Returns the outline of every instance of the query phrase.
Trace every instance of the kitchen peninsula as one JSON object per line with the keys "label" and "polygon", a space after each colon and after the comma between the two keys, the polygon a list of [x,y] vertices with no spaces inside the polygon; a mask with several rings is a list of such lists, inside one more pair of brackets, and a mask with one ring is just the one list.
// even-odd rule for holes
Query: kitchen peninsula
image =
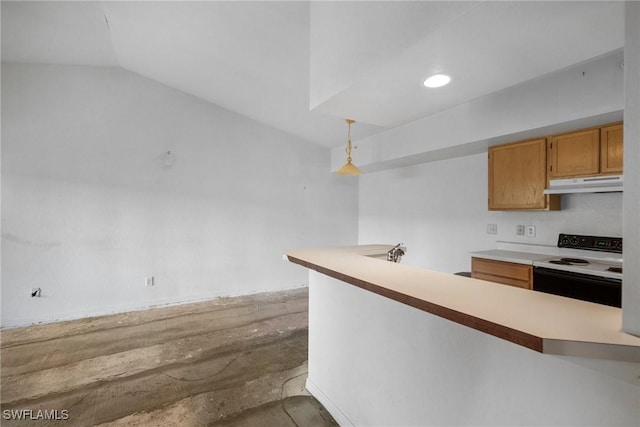
{"label": "kitchen peninsula", "polygon": [[[393,245],[367,245],[337,248],[296,250],[287,254],[289,260],[310,269],[309,290],[309,367],[308,388],[332,413],[342,425],[423,425],[427,417],[433,425],[459,422],[458,417],[467,417],[468,424],[591,424],[595,416],[609,415],[608,425],[632,425],[640,416],[637,401],[640,391],[640,338],[621,332],[621,310],[615,308],[389,262],[380,259]],[[454,404],[469,397],[470,391],[474,397],[472,406],[460,411]],[[536,407],[550,407],[542,420],[534,415]],[[561,404],[555,393],[573,393],[569,401]],[[578,382],[589,391],[575,392]],[[631,410],[614,411],[613,406],[621,406]]]}

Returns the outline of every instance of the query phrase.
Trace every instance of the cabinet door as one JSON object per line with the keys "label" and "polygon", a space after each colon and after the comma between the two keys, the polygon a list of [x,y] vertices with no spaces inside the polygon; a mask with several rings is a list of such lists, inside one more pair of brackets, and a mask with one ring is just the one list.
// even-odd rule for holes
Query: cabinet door
{"label": "cabinet door", "polygon": [[472,257],[472,277],[479,279],[527,289],[532,289],[532,266],[528,265],[518,264],[500,261],[489,260]]}
{"label": "cabinet door", "polygon": [[549,197],[542,194],[547,184],[546,171],[546,138],[493,147],[489,148],[489,210],[512,210],[559,209],[559,201],[550,206]]}
{"label": "cabinet door", "polygon": [[600,133],[598,128],[583,131],[554,136],[549,138],[548,146],[549,160],[549,177],[554,178],[595,175],[599,173],[599,160],[600,152],[599,137]]}
{"label": "cabinet door", "polygon": [[622,173],[623,169],[623,124],[616,124],[601,128],[600,171],[602,173]]}

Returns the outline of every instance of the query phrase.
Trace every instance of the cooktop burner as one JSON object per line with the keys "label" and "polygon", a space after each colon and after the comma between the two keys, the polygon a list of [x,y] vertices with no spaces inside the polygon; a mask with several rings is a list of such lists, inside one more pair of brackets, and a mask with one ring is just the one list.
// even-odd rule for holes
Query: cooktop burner
{"label": "cooktop burner", "polygon": [[562,260],[549,260],[549,263],[561,265],[573,265],[570,262]]}
{"label": "cooktop burner", "polygon": [[561,261],[571,264],[575,264],[584,265],[589,264],[589,261],[585,260],[586,259],[572,258],[561,258]]}
{"label": "cooktop burner", "polygon": [[622,267],[610,267],[606,270],[609,271],[617,273],[622,273]]}
{"label": "cooktop burner", "polygon": [[589,264],[589,261],[583,259],[573,258],[563,258],[559,259],[556,259],[548,261],[553,264],[564,265],[585,265]]}

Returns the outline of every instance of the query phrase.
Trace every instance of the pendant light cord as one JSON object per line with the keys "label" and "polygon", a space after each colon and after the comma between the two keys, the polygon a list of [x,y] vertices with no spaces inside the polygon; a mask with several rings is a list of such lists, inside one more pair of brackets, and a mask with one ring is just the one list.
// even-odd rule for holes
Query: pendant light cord
{"label": "pendant light cord", "polygon": [[354,121],[350,119],[346,119],[346,121],[348,125],[348,142],[347,147],[345,151],[347,155],[347,163],[351,163],[352,162],[351,153],[352,149],[351,132],[351,124],[355,122]]}
{"label": "pendant light cord", "polygon": [[351,119],[346,119],[346,123],[348,124],[348,137],[347,146],[345,151],[347,155],[347,162],[340,168],[336,172],[337,174],[342,175],[358,176],[362,173],[359,168],[355,166],[352,162],[351,154],[352,150],[351,131],[351,126],[355,121]]}

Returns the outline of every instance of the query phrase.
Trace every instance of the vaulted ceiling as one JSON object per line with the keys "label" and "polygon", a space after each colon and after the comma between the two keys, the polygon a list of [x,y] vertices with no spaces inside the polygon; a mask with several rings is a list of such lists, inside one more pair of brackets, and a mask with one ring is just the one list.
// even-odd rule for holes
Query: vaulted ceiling
{"label": "vaulted ceiling", "polygon": [[[354,139],[392,128],[500,90],[623,48],[624,2],[524,1],[326,2],[322,1],[210,2],[12,2],[2,1],[2,62],[13,62],[121,67],[292,134],[329,147],[343,144],[345,136],[344,117],[355,118]],[[421,84],[427,76],[442,72],[453,77],[449,86],[429,90]]]}

